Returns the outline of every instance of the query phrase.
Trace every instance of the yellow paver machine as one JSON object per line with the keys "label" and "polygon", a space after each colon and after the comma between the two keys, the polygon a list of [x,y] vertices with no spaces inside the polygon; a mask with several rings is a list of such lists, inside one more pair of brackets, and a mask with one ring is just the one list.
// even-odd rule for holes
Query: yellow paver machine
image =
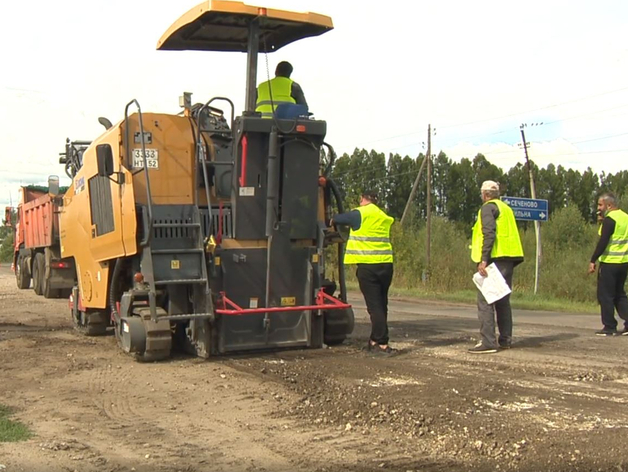
{"label": "yellow paver machine", "polygon": [[[159,41],[157,49],[247,52],[245,112],[236,118],[232,100],[219,96],[193,106],[190,93],[180,97],[181,114],[144,113],[136,99],[126,105],[123,119],[115,125],[101,118],[107,132],[90,143],[81,142],[81,148],[68,145],[61,159],[73,183],[64,196],[60,219],[62,256],[74,258],[78,280],[69,301],[75,327],[87,335],[103,334],[113,327],[120,347],[143,361],[167,359],[175,345],[202,357],[240,351],[302,347],[315,348],[343,342],[353,329],[353,311],[347,303],[342,263],[335,274],[328,275],[324,257],[335,244],[341,256],[343,237],[328,225],[334,204],[342,211],[338,190],[329,176],[335,153],[325,141],[326,123],[306,115],[262,117],[255,109],[258,54],[273,52],[294,41],[325,33],[333,28],[330,17],[262,8],[229,1],[208,1],[190,10],[172,25]],[[227,116],[217,105],[231,110]]]}

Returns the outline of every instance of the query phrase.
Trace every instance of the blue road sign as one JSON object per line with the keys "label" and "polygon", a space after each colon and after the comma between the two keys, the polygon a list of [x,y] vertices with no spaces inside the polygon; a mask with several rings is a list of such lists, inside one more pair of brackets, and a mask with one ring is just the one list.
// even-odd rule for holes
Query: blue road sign
{"label": "blue road sign", "polygon": [[517,220],[530,221],[548,221],[548,200],[523,198],[506,196],[502,196],[501,200],[511,207]]}

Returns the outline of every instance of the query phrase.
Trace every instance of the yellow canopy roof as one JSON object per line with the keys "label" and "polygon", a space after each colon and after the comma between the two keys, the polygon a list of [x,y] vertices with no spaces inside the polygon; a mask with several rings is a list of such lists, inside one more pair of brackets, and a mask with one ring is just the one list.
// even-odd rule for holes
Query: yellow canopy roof
{"label": "yellow canopy roof", "polygon": [[300,13],[246,5],[242,2],[221,0],[208,0],[193,8],[183,15],[166,31],[157,44],[157,50],[186,50],[231,51],[247,52],[249,29],[249,25],[253,19],[259,18],[259,52],[273,52],[290,43],[307,37],[318,36],[334,28],[330,17],[313,13]]}

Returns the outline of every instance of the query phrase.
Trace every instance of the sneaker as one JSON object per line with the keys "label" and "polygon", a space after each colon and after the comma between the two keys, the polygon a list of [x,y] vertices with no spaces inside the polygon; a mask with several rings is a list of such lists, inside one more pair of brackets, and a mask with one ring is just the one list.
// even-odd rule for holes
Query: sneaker
{"label": "sneaker", "polygon": [[619,335],[624,336],[628,336],[628,327],[625,327],[624,329],[618,332]]}
{"label": "sneaker", "polygon": [[385,349],[379,345],[376,345],[371,347],[371,352],[374,354],[388,357],[396,355],[400,352],[396,349],[392,348],[388,345]]}
{"label": "sneaker", "polygon": [[512,348],[512,344],[509,342],[507,343],[499,343],[499,348],[504,350],[506,349],[510,349]]}
{"label": "sneaker", "polygon": [[480,343],[479,344],[475,346],[472,348],[468,349],[468,352],[478,354],[483,354],[494,353],[498,352],[497,348],[486,347]]}
{"label": "sneaker", "polygon": [[618,330],[603,329],[602,330],[596,331],[595,334],[597,336],[614,336],[620,334],[616,331]]}

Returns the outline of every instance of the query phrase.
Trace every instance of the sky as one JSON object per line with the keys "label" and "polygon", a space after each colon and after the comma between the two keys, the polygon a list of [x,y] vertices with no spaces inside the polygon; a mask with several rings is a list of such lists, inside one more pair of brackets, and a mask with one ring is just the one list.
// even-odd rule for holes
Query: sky
{"label": "sky", "polygon": [[[288,60],[295,66],[292,78],[302,86],[314,117],[328,121],[327,141],[341,154],[359,148],[414,157],[425,150],[428,125],[432,126],[432,153],[443,151],[455,161],[482,153],[493,163],[506,170],[524,160],[520,128],[523,124],[530,156],[541,168],[551,163],[583,171],[589,166],[596,172],[613,173],[628,168],[628,40],[625,32],[628,25],[628,2],[617,0],[584,1],[538,0],[515,2],[501,0],[377,1],[329,0],[247,0],[252,5],[320,13],[331,17],[335,28],[322,36],[304,39],[259,58],[258,81],[266,80],[279,61]],[[235,102],[237,115],[244,109],[245,53],[155,51],[156,43],[169,26],[200,0],[169,1],[129,0],[88,1],[82,0],[32,0],[28,2],[3,2],[0,13],[5,20],[0,31],[0,143],[0,208],[17,202],[19,185],[45,184],[48,174],[61,175],[61,185],[70,184],[57,160],[66,140],[93,140],[105,131],[96,119],[103,115],[115,123],[123,117],[125,104],[136,98],[144,111],[179,113],[178,98],[184,91],[193,93],[193,102],[204,102],[214,96],[228,96]]]}

